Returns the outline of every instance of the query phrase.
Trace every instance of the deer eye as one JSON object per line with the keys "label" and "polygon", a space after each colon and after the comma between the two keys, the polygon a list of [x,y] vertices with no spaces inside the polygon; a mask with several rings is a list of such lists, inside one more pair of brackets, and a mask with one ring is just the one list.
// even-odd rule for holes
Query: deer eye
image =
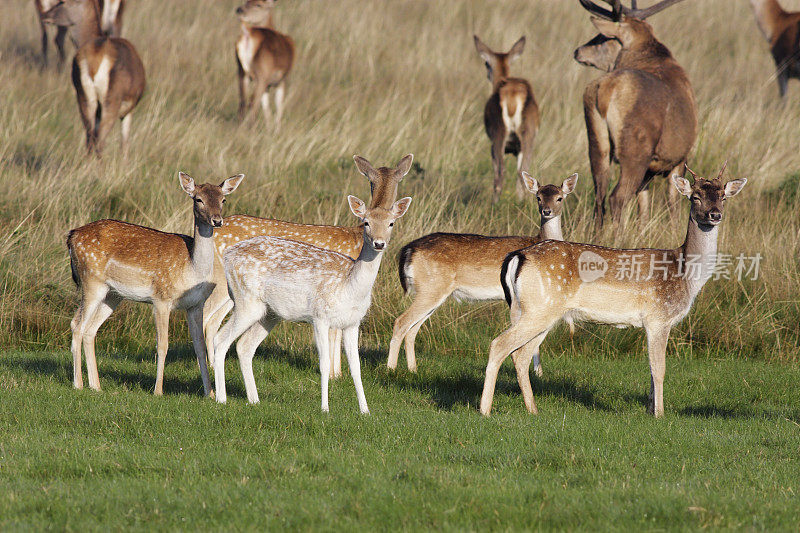
{"label": "deer eye", "polygon": [[369,226],[369,222],[368,221],[364,221],[364,225],[367,227]]}
{"label": "deer eye", "polygon": [[200,204],[204,204],[203,200],[200,198],[195,198],[195,201]]}
{"label": "deer eye", "polygon": [[221,203],[223,204],[227,201],[225,200],[227,199],[223,198]]}
{"label": "deer eye", "polygon": [[395,222],[391,222],[390,224],[389,222],[389,227],[393,227],[394,223]]}
{"label": "deer eye", "polygon": [[562,197],[558,197],[560,198],[557,198],[557,202],[562,202],[563,198]]}
{"label": "deer eye", "polygon": [[696,196],[693,196],[692,199],[693,202],[700,203],[700,198]]}

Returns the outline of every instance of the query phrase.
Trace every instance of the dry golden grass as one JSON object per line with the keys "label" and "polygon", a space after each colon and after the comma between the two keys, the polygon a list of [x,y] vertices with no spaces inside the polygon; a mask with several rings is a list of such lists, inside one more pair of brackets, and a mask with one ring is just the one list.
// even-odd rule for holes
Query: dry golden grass
{"label": "dry golden grass", "polygon": [[[386,347],[394,318],[406,304],[396,278],[395,253],[405,241],[436,230],[493,233],[536,232],[535,206],[513,202],[510,170],[503,202],[490,207],[490,157],[482,123],[482,109],[490,88],[471,40],[474,32],[495,49],[508,47],[523,33],[528,39],[525,52],[512,71],[531,80],[543,113],[531,172],[545,182],[558,182],[576,170],[582,177],[565,217],[565,234],[570,240],[590,240],[592,193],[581,101],[583,87],[600,73],[573,62],[572,51],[595,34],[586,13],[571,1],[502,0],[498,1],[281,1],[277,11],[277,28],[292,35],[299,49],[289,88],[285,121],[279,134],[258,120],[240,127],[236,120],[237,95],[233,44],[238,30],[233,1],[203,0],[184,2],[137,0],[127,10],[123,32],[139,49],[149,77],[146,93],[134,115],[131,158],[123,161],[116,128],[102,162],[86,158],[73,90],[67,73],[38,67],[38,27],[32,1],[13,0],[0,3],[0,19],[9,21],[0,37],[0,82],[5,98],[0,110],[0,320],[0,345],[66,347],[76,299],[63,242],[68,229],[107,216],[171,231],[190,231],[190,205],[174,177],[180,168],[204,182],[243,172],[248,176],[227,205],[228,211],[314,223],[353,224],[344,199],[346,194],[368,195],[368,185],[352,165],[351,154],[361,154],[376,164],[392,164],[409,151],[425,171],[409,174],[400,191],[416,200],[398,227],[375,291],[375,304],[363,330],[363,344]],[[786,104],[778,102],[773,63],[746,1],[688,0],[651,19],[657,34],[687,70],[697,93],[701,127],[691,164],[701,174],[714,174],[727,157],[731,176],[751,178],[745,192],[730,203],[721,238],[722,252],[764,255],[761,279],[753,282],[719,281],[708,284],[675,339],[691,334],[694,343],[747,356],[796,361],[798,356],[798,308],[800,233],[798,196],[800,84],[792,81]],[[503,305],[445,306],[419,338],[430,350],[460,350],[483,358],[489,338],[449,345],[480,318],[498,332],[508,318]],[[125,305],[100,332],[106,347],[155,346],[149,310]],[[664,203],[664,181],[657,182],[652,222],[643,236],[629,231],[621,245],[676,246],[682,241],[685,221],[671,228]],[[610,349],[640,341],[636,334],[591,328],[585,338]],[[175,321],[178,342],[188,341],[182,321]],[[782,1],[787,7],[800,9],[800,0]],[[280,336],[297,330],[281,327]]]}

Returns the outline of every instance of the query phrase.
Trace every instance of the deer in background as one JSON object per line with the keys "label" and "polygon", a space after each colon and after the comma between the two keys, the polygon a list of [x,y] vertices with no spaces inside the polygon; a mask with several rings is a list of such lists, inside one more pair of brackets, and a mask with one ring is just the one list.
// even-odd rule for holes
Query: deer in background
{"label": "deer in background", "polygon": [[78,49],[72,64],[72,80],[76,93],[81,117],[86,133],[86,143],[89,153],[101,154],[107,136],[116,120],[121,120],[123,153],[128,154],[132,111],[139,102],[145,87],[145,73],[143,64],[133,45],[125,39],[104,36],[100,24],[100,14],[96,0],[63,0],[43,15],[47,22],[67,27]]}
{"label": "deer in background", "polygon": [[[214,360],[214,339],[224,318],[233,307],[227,288],[222,259],[225,250],[230,246],[253,237],[266,235],[299,241],[328,250],[334,251],[354,259],[360,255],[363,242],[363,224],[347,227],[302,224],[243,215],[233,215],[225,219],[225,226],[215,231],[215,259],[214,274],[215,288],[206,304],[204,314],[204,329],[210,361]],[[370,208],[390,209],[396,200],[399,183],[412,167],[413,155],[408,153],[394,168],[380,167],[376,169],[367,159],[356,155],[354,159],[356,169],[370,181],[371,199]],[[341,377],[341,330],[335,327],[331,331],[331,377]]]}
{"label": "deer in background", "polygon": [[769,44],[772,55],[776,65],[776,74],[780,97],[785,98],[789,78],[800,79],[800,12],[786,12],[776,0],[750,0],[759,29]]}
{"label": "deer in background", "polygon": [[528,374],[530,362],[550,329],[562,318],[581,320],[618,326],[645,328],[651,374],[650,412],[657,417],[663,416],[663,386],[667,342],[671,328],[688,314],[697,295],[714,271],[717,258],[718,226],[721,222],[725,199],[737,195],[747,182],[745,178],[722,183],[724,165],[715,179],[696,178],[693,184],[676,174],[670,179],[681,194],[691,199],[686,239],[680,248],[669,250],[644,249],[626,250],[564,242],[548,241],[511,253],[504,261],[502,283],[510,302],[511,327],[492,341],[480,408],[482,414],[489,416],[499,367],[508,355],[512,354],[526,407],[532,413],[537,413]]}
{"label": "deer in background", "polygon": [[203,305],[214,287],[212,280],[214,256],[213,230],[223,225],[221,214],[225,196],[233,192],[244,178],[241,174],[227,179],[218,186],[210,184],[196,185],[191,177],[181,172],[179,176],[181,187],[193,199],[194,237],[161,231],[116,220],[100,220],[70,231],[67,240],[72,276],[80,291],[80,304],[71,323],[72,335],[71,349],[74,363],[74,387],[80,390],[83,386],[81,367],[81,343],[85,354],[89,386],[100,391],[94,344],[96,332],[123,299],[153,304],[157,336],[157,373],[154,393],[162,395],[165,362],[168,346],[168,328],[170,312],[174,309],[185,309],[191,337],[200,368],[205,394],[211,393],[206,360],[205,340],[203,336]]}
{"label": "deer in background", "polygon": [[530,84],[526,79],[509,77],[509,63],[521,55],[525,44],[525,36],[521,37],[507,53],[497,53],[488,48],[478,37],[474,36],[475,47],[485,63],[488,78],[492,86],[492,93],[484,107],[484,121],[485,129],[491,143],[491,154],[494,172],[493,203],[498,202],[504,180],[504,154],[509,153],[517,157],[517,177],[516,192],[518,200],[524,200],[525,188],[520,172],[529,170],[533,154],[533,145],[539,125],[539,109]]}
{"label": "deer in background", "polygon": [[120,37],[121,35],[123,13],[125,8],[125,0],[99,0],[101,16],[101,27],[103,32],[107,35],[113,37]]}
{"label": "deer in background", "polygon": [[[609,72],[586,86],[583,99],[591,168],[595,186],[595,228],[599,232],[603,224],[606,196],[611,177],[611,162],[616,159],[620,166],[620,178],[609,199],[611,213],[616,230],[619,236],[623,208],[630,198],[637,195],[641,228],[647,224],[649,213],[649,194],[647,189],[653,177],[670,173],[682,176],[685,163],[696,138],[698,127],[695,97],[687,75],[666,47],[655,38],[652,28],[644,19],[682,0],[664,0],[648,8],[634,9],[622,6],[619,0],[614,0],[612,10],[604,9],[589,0],[578,0],[588,11],[598,17],[591,18],[600,34],[576,50],[574,56],[578,62]],[[679,195],[671,190],[670,206],[674,216]]]}
{"label": "deer in background", "polygon": [[294,55],[294,43],[289,36],[275,31],[272,27],[272,11],[276,0],[249,0],[244,4],[236,9],[236,13],[241,22],[241,31],[236,46],[240,100],[239,111],[240,121],[255,110],[255,101],[259,97],[265,120],[269,125],[271,115],[268,90],[274,86],[275,112],[275,127],[279,128],[284,108],[286,78],[292,67]]}
{"label": "deer in background", "polygon": [[[523,171],[522,176],[527,190],[536,195],[541,222],[538,236],[511,236],[495,237],[467,234],[433,233],[412,241],[402,248],[399,257],[399,277],[404,292],[414,292],[414,300],[405,312],[396,319],[390,344],[387,365],[390,369],[396,369],[401,343],[405,337],[406,366],[413,372],[417,370],[414,342],[421,326],[449,296],[462,300],[477,301],[502,300],[504,296],[499,274],[504,259],[509,253],[546,239],[563,240],[561,218],[566,196],[573,192],[579,176],[574,174],[563,181],[561,187],[549,184],[542,186],[527,172]],[[539,363],[535,361],[534,368],[540,371]]]}
{"label": "deer in background", "polygon": [[224,254],[225,273],[234,304],[232,315],[214,341],[216,400],[225,404],[224,358],[233,340],[241,336],[237,350],[249,403],[259,402],[252,370],[252,360],[257,347],[277,324],[284,320],[311,322],[320,362],[321,382],[321,407],[324,412],[328,412],[328,386],[330,366],[329,331],[331,327],[342,330],[345,349],[361,413],[369,414],[361,380],[358,347],[359,326],[370,306],[372,290],[384,251],[389,242],[394,222],[405,214],[411,202],[410,196],[395,202],[390,209],[379,207],[369,208],[357,197],[347,196],[351,211],[363,222],[361,251],[356,259],[331,250],[327,250],[305,243],[269,236],[256,237],[231,247]]}

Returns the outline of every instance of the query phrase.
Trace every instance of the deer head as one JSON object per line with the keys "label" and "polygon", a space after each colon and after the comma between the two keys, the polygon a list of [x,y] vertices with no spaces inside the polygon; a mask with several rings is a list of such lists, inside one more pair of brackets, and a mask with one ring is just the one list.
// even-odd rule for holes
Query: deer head
{"label": "deer head", "polygon": [[508,77],[509,73],[509,63],[520,56],[524,49],[526,40],[524,36],[519,39],[511,48],[508,53],[498,53],[493,51],[487,46],[474,34],[474,43],[479,54],[484,61],[487,69],[487,76],[490,82],[494,85],[495,81]]}
{"label": "deer head", "polygon": [[686,166],[687,171],[694,177],[693,185],[686,179],[676,175],[671,176],[672,182],[679,192],[691,200],[690,218],[702,231],[709,231],[721,222],[725,200],[738,194],[747,182],[747,178],[735,179],[723,184],[722,177],[727,164],[727,161],[722,167],[717,177],[713,179],[700,178]]}
{"label": "deer head", "polygon": [[243,174],[230,177],[218,186],[209,183],[196,185],[193,179],[187,174],[179,171],[179,180],[182,188],[194,201],[193,209],[195,221],[214,227],[219,227],[223,226],[222,206],[225,202],[225,196],[233,192],[237,188],[244,176]]}
{"label": "deer head", "polygon": [[349,195],[348,200],[350,208],[354,215],[361,219],[364,225],[365,246],[369,246],[378,253],[384,250],[390,239],[394,222],[405,214],[411,203],[411,197],[406,197],[399,200],[392,205],[391,210],[380,207],[368,208],[364,202],[355,196]]}
{"label": "deer head", "polygon": [[528,173],[523,170],[522,175],[524,183],[528,191],[536,195],[539,211],[543,220],[547,220],[558,217],[562,214],[565,197],[574,191],[578,178],[578,174],[576,173],[565,179],[560,187],[552,184],[540,186],[537,180]]}
{"label": "deer head", "polygon": [[248,25],[259,27],[266,27],[271,26],[272,9],[275,5],[275,0],[247,0],[246,3],[236,9],[235,13],[242,22]]}

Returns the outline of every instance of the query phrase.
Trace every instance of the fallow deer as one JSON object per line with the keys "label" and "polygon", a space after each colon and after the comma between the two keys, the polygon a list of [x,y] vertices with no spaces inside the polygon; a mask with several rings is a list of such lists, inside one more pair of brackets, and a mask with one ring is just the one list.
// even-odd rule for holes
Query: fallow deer
{"label": "fallow deer", "polygon": [[521,37],[507,53],[496,53],[489,48],[475,35],[474,42],[479,54],[485,63],[488,78],[492,86],[492,93],[486,103],[484,110],[484,121],[485,129],[491,143],[491,154],[494,172],[493,195],[493,202],[498,202],[504,180],[504,154],[509,153],[517,157],[517,169],[516,192],[518,200],[523,200],[525,193],[525,187],[520,172],[529,170],[533,155],[533,146],[540,119],[538,106],[531,85],[526,79],[509,77],[509,64],[522,54],[525,43],[525,36]]}
{"label": "fallow deer", "polygon": [[[527,189],[537,197],[541,223],[538,236],[510,236],[496,237],[468,234],[433,233],[411,242],[402,248],[399,257],[399,276],[404,292],[414,291],[414,300],[406,311],[396,319],[390,344],[387,365],[390,369],[396,369],[401,343],[405,337],[405,350],[408,369],[414,373],[417,369],[414,344],[417,333],[423,324],[450,295],[459,300],[480,301],[504,299],[499,274],[504,258],[510,253],[545,239],[563,240],[561,220],[565,197],[573,192],[577,183],[578,175],[574,174],[563,181],[560,187],[549,184],[540,187],[539,182],[524,170],[522,174]],[[533,368],[540,368],[536,360]]]}
{"label": "fallow deer", "polygon": [[784,98],[786,94],[788,81],[791,78],[800,79],[800,12],[786,12],[776,0],[750,0],[755,16],[758,27],[769,44],[772,55],[776,65],[776,74],[780,97]]}
{"label": "fallow deer", "polygon": [[304,243],[270,236],[255,237],[229,248],[224,255],[225,270],[229,289],[234,301],[232,316],[219,333],[214,346],[216,397],[218,402],[225,403],[224,358],[232,342],[241,336],[237,348],[248,400],[251,404],[259,401],[252,370],[252,360],[257,347],[277,324],[285,320],[312,323],[320,362],[322,411],[328,412],[328,384],[330,367],[329,328],[342,329],[345,349],[361,412],[369,413],[361,381],[358,348],[359,326],[370,306],[372,289],[395,221],[404,215],[411,203],[410,196],[399,200],[389,210],[382,207],[369,208],[358,198],[349,195],[348,200],[352,213],[363,221],[362,244],[358,257],[354,259],[343,254]]}
{"label": "fallow deer", "polygon": [[[228,293],[222,261],[225,248],[252,237],[266,235],[299,241],[325,249],[335,251],[354,259],[359,256],[362,246],[363,225],[345,227],[301,224],[272,219],[261,218],[245,215],[234,215],[226,218],[224,227],[215,232],[216,255],[214,273],[216,287],[206,303],[204,314],[204,328],[211,365],[214,360],[213,342],[221,323],[233,305]],[[356,169],[370,181],[371,199],[370,208],[382,207],[389,210],[396,200],[398,185],[411,168],[413,155],[408,153],[393,168],[383,167],[376,168],[366,159],[356,155],[354,159]],[[331,377],[341,377],[341,330],[334,328],[331,332]]]}
{"label": "fallow deer", "polygon": [[107,136],[117,119],[121,120],[123,152],[127,155],[129,147],[129,138],[132,117],[131,113],[140,100],[145,88],[145,73],[143,64],[133,45],[125,39],[105,36],[102,31],[99,8],[95,0],[63,0],[44,14],[46,22],[68,27],[72,38],[75,42],[78,50],[72,64],[72,81],[76,91],[78,104],[86,134],[86,143],[89,153],[101,154]]}
{"label": "fallow deer", "polygon": [[256,98],[260,99],[263,115],[269,125],[270,119],[269,89],[274,87],[275,111],[275,128],[279,127],[283,113],[286,84],[286,78],[291,70],[294,56],[294,43],[290,37],[274,30],[272,26],[272,11],[276,0],[248,0],[245,4],[236,9],[236,13],[241,22],[241,31],[236,46],[240,100],[239,113],[240,120],[256,109],[255,102]]}
{"label": "fallow deer", "polygon": [[[591,167],[595,186],[595,227],[598,232],[603,224],[606,194],[610,182],[612,161],[619,161],[620,178],[609,199],[612,217],[619,234],[623,207],[634,194],[638,195],[640,223],[642,228],[647,224],[649,209],[648,186],[653,177],[670,173],[682,175],[685,162],[696,138],[698,126],[695,97],[688,77],[667,48],[655,38],[652,28],[644,19],[682,0],[665,0],[645,9],[633,9],[622,6],[619,0],[613,0],[613,10],[601,8],[590,0],[578,0],[586,9],[601,18],[591,18],[600,34],[576,50],[574,56],[577,61],[609,72],[587,85],[583,98]],[[670,205],[674,216],[678,197],[674,192],[670,197]]]}
{"label": "fallow deer", "polygon": [[[62,0],[34,0],[34,4],[38,15],[41,33],[42,62],[42,66],[46,67],[48,63],[48,41],[47,26],[48,22],[45,19],[45,13]],[[54,40],[58,56],[58,65],[59,71],[63,66],[65,59],[64,43],[68,31],[67,26],[57,25]]]}
{"label": "fallow deer", "polygon": [[203,304],[213,288],[212,273],[214,258],[213,232],[224,224],[221,214],[225,196],[233,192],[244,177],[240,174],[229,178],[219,185],[206,184],[196,185],[191,177],[181,172],[179,176],[181,187],[193,199],[194,237],[161,231],[116,220],[100,220],[70,231],[67,240],[72,276],[81,293],[80,304],[71,323],[74,370],[74,388],[83,388],[81,365],[81,343],[85,354],[89,386],[100,391],[94,344],[96,332],[123,299],[153,304],[157,336],[157,374],[154,392],[157,396],[162,394],[164,368],[168,345],[168,327],[170,312],[174,309],[186,309],[190,332],[200,368],[206,396],[211,392],[206,361],[205,340],[203,336]]}
{"label": "fallow deer", "polygon": [[722,183],[723,167],[715,179],[696,178],[693,184],[674,173],[671,181],[681,194],[690,198],[688,229],[682,247],[669,250],[645,249],[624,250],[566,242],[547,241],[512,253],[505,259],[502,271],[502,281],[510,306],[511,326],[492,341],[480,408],[482,414],[489,415],[499,367],[511,353],[526,406],[531,413],[537,413],[528,373],[531,358],[538,355],[540,345],[551,328],[562,318],[646,329],[651,377],[650,411],[657,417],[663,416],[663,386],[667,342],[671,328],[688,314],[696,297],[715,269],[717,257],[718,226],[721,222],[725,199],[736,195],[746,184],[746,178]]}

